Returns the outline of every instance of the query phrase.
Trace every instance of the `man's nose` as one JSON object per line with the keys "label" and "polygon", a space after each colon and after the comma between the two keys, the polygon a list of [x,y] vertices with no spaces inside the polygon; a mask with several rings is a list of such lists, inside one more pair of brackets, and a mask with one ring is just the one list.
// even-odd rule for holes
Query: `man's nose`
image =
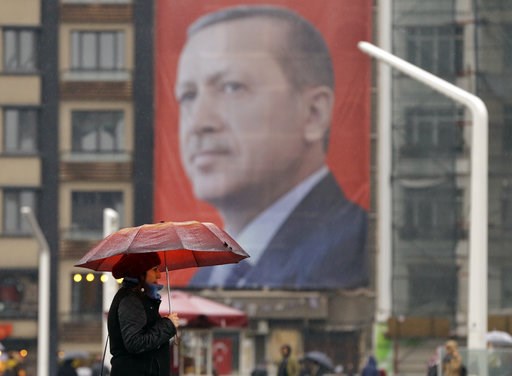
{"label": "man's nose", "polygon": [[204,90],[199,93],[192,108],[190,115],[189,124],[195,132],[210,132],[218,130],[222,127],[221,115],[218,101],[215,94],[212,91]]}

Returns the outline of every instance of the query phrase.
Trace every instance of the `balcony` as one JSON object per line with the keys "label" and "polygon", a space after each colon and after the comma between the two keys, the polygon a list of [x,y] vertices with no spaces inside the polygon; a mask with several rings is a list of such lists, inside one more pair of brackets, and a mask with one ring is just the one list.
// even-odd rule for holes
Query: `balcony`
{"label": "balcony", "polygon": [[60,9],[60,14],[61,22],[66,23],[81,23],[85,22],[104,23],[131,23],[133,20],[133,6],[131,1],[127,0],[66,0],[61,2]]}
{"label": "balcony", "polygon": [[407,338],[447,338],[450,334],[450,321],[447,317],[437,316],[419,316],[415,317],[391,317],[388,321],[388,331],[385,335],[389,338],[398,338],[402,339]]}
{"label": "balcony", "polygon": [[[64,231],[61,235],[59,244],[60,254],[61,259],[74,260],[78,260],[82,257],[100,241],[103,237],[102,232],[100,231],[95,232],[87,234],[82,234],[82,236],[77,236],[76,237],[76,232]],[[74,236],[70,234],[75,234]]]}
{"label": "balcony", "polygon": [[93,317],[63,317],[59,327],[59,340],[62,342],[74,343],[81,344],[95,342],[101,343],[102,339],[102,323],[100,314]]}
{"label": "balcony", "polygon": [[93,151],[89,152],[62,152],[59,172],[60,180],[64,182],[79,181],[83,181],[106,182],[106,181],[127,182],[131,180],[133,172],[133,165],[131,155],[126,152],[106,152]]}
{"label": "balcony", "polygon": [[128,101],[132,99],[133,92],[132,83],[132,76],[130,71],[124,70],[102,71],[80,71],[66,71],[61,73],[60,92],[61,100],[117,100]]}

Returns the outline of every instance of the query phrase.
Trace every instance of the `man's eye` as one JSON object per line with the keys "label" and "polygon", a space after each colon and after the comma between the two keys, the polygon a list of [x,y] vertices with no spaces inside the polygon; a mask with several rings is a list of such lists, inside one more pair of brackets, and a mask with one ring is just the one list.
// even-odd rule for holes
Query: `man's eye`
{"label": "man's eye", "polygon": [[244,89],[245,87],[242,83],[236,82],[226,82],[222,84],[222,91],[225,93],[235,93],[240,91]]}
{"label": "man's eye", "polygon": [[178,97],[178,102],[181,103],[182,103],[193,100],[196,96],[196,92],[194,91],[186,91],[184,92],[179,94]]}

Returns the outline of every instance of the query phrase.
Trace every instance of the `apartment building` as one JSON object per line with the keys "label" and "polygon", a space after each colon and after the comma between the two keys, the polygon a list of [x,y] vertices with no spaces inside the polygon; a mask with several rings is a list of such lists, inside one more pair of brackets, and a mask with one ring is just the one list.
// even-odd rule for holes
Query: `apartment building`
{"label": "apartment building", "polygon": [[103,237],[102,214],[105,207],[114,208],[119,214],[123,226],[151,221],[151,184],[152,100],[151,3],[124,1],[9,0],[0,3],[0,54],[2,62],[0,78],[0,191],[1,201],[0,272],[0,322],[5,338],[0,339],[7,349],[27,350],[26,364],[29,369],[35,368],[37,340],[37,318],[38,244],[27,221],[21,216],[20,209],[24,205],[32,208],[51,250],[50,319],[50,369],[55,371],[57,352],[75,349],[79,344],[81,349],[97,352],[101,347],[101,282],[98,274],[78,270],[72,266],[93,244]]}
{"label": "apartment building", "polygon": [[[468,287],[468,266],[470,198],[471,115],[464,107],[394,70],[392,115],[393,133],[393,165],[392,169],[393,220],[392,314],[389,334],[397,343],[402,339],[424,339],[426,344],[421,357],[426,360],[447,337],[454,336],[464,345],[467,333]],[[512,48],[509,35],[512,16],[509,1],[412,1],[394,0],[393,5],[392,30],[394,54],[480,97],[489,109],[489,231],[488,242],[489,264],[489,329],[512,330],[510,311],[512,304],[508,274],[512,261],[509,250],[510,228],[510,162],[511,97],[510,68]],[[424,362],[420,368],[397,370],[408,374],[424,373]],[[423,342],[417,340],[412,348],[403,351],[398,363]]]}
{"label": "apartment building", "polygon": [[51,55],[55,53],[54,20],[43,17],[44,10],[41,1],[4,1],[0,3],[0,53],[1,57],[0,82],[0,203],[1,210],[0,263],[0,326],[3,334],[1,340],[5,348],[26,349],[31,359],[35,355],[38,303],[37,292],[38,270],[38,244],[31,234],[30,226],[21,215],[20,208],[27,205],[40,217],[48,219],[46,231],[54,232],[48,242],[55,244],[56,234],[56,202],[53,198],[57,186],[56,151],[51,148],[56,136],[57,81],[50,83],[44,78],[57,73],[57,68],[51,65],[54,60]]}

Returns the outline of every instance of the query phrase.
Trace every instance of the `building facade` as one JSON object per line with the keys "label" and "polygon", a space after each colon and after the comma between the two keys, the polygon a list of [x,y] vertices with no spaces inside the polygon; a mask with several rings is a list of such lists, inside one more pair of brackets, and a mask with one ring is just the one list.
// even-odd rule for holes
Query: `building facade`
{"label": "building facade", "polygon": [[[423,354],[425,361],[447,337],[456,337],[464,345],[467,333],[468,287],[468,264],[470,199],[471,114],[460,105],[395,70],[392,75],[393,166],[392,170],[393,214],[392,313],[390,331],[391,338],[424,339],[427,348]],[[488,246],[489,260],[489,329],[511,330],[509,283],[506,278],[511,262],[507,244],[509,236],[510,166],[510,89],[510,56],[512,49],[509,34],[512,15],[508,1],[410,1],[394,0],[392,15],[392,41],[394,54],[480,97],[489,110],[489,226]],[[421,347],[421,342],[416,342],[416,347]]]}
{"label": "building facade", "polygon": [[102,210],[108,207],[119,212],[122,226],[151,221],[151,190],[146,181],[151,181],[151,147],[145,147],[152,139],[151,115],[152,91],[150,80],[152,67],[151,50],[151,23],[147,24],[145,19],[151,19],[151,3],[125,1],[38,1],[6,1],[0,4],[1,55],[2,59],[0,91],[1,129],[0,184],[2,215],[2,235],[0,239],[2,309],[0,321],[5,329],[4,347],[10,350],[24,350],[27,369],[34,369],[37,343],[37,315],[38,245],[26,220],[21,216],[20,207],[29,206],[34,213],[51,250],[50,313],[50,374],[56,374],[58,353],[79,349],[96,353],[101,346],[102,286],[99,275],[78,270],[72,266],[90,247],[103,237]]}
{"label": "building facade", "polygon": [[[57,52],[56,37],[56,19],[53,4],[36,1],[5,1],[0,4],[0,53],[1,57],[0,92],[0,197],[1,217],[0,260],[2,270],[0,274],[2,342],[7,349],[25,349],[24,355],[31,358],[35,355],[38,303],[37,289],[38,275],[38,244],[31,234],[30,226],[21,215],[20,208],[24,206],[30,207],[37,217],[46,219],[45,233],[50,246],[55,250],[57,241],[57,199],[56,195],[58,183],[57,120],[57,107],[58,89],[56,57]],[[56,328],[56,293],[50,297],[52,327]],[[52,273],[57,274],[56,251],[51,254]],[[57,280],[53,278],[50,284],[53,291],[57,289]],[[56,333],[51,332],[51,343],[56,343]],[[33,362],[28,359],[28,367],[33,367]]]}

